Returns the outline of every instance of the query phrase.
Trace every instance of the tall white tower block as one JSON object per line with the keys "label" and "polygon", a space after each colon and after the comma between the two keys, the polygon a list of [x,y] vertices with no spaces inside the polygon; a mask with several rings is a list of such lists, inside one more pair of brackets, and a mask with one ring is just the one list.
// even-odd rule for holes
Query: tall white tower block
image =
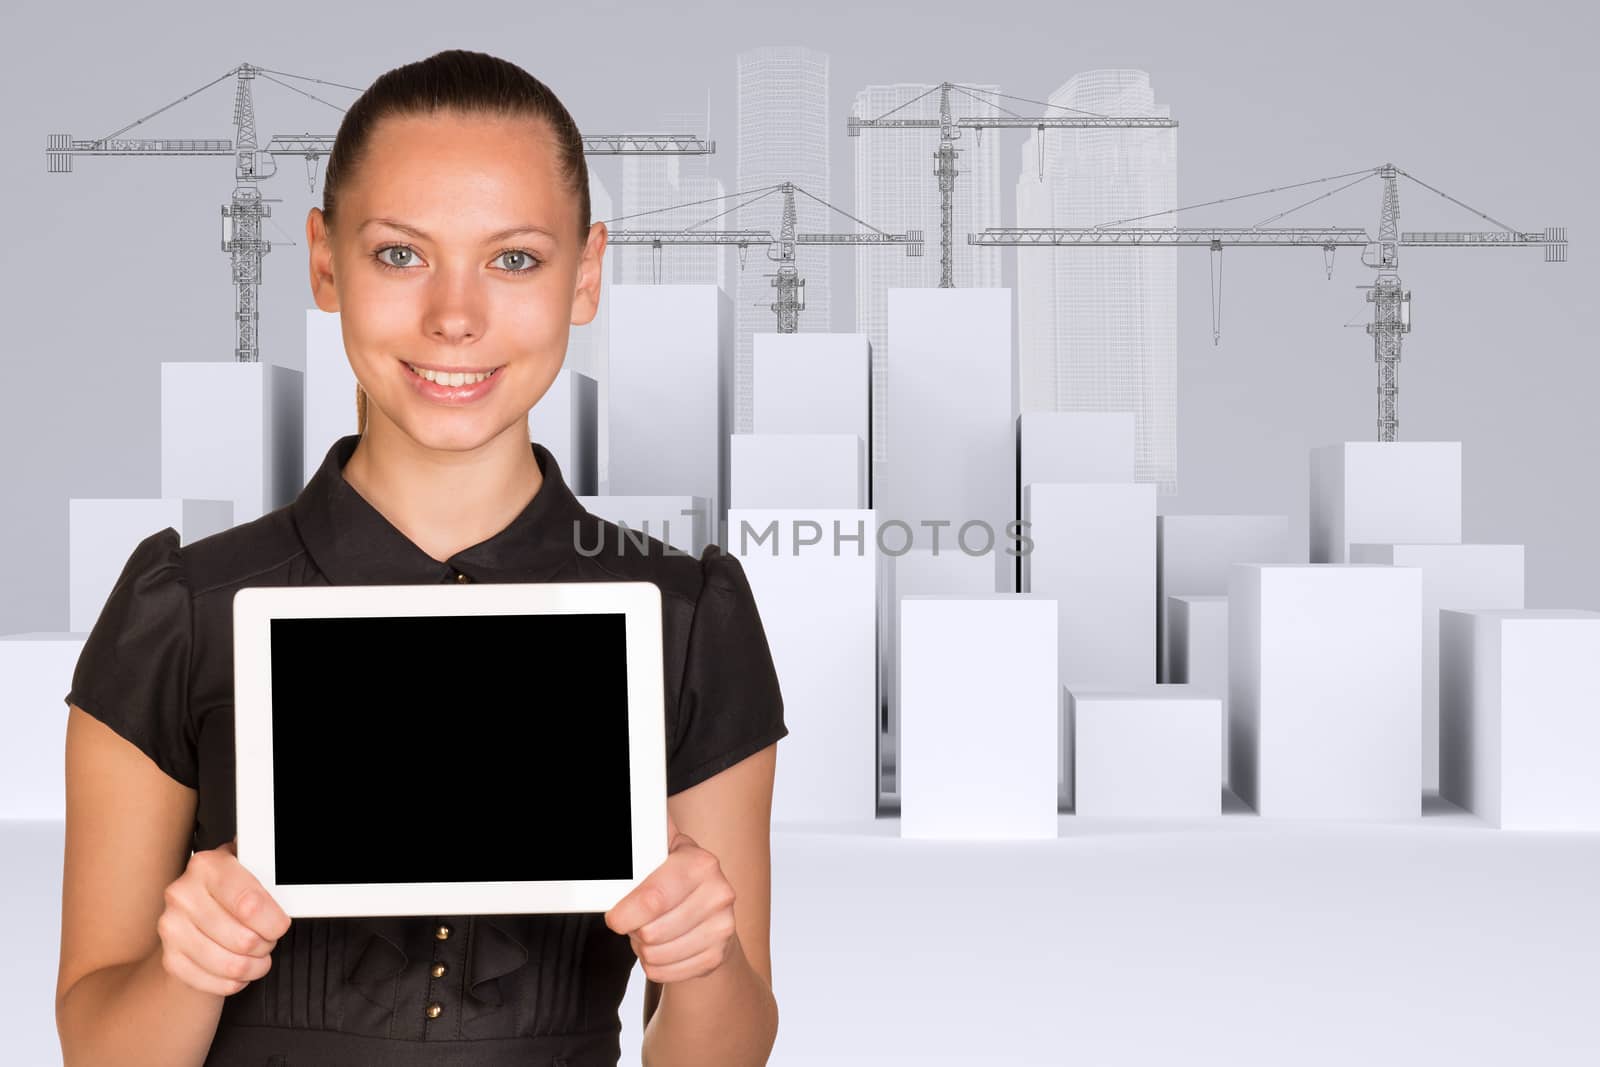
{"label": "tall white tower block", "polygon": [[[1167,616],[1170,626],[1171,644],[1170,683],[1187,685],[1192,692],[1217,696],[1220,701],[1223,725],[1228,722],[1228,600],[1226,594],[1173,596],[1167,598]],[[1224,729],[1221,736],[1220,769],[1221,782],[1227,783],[1229,774],[1228,732]]]}
{"label": "tall white tower block", "polygon": [[1394,819],[1420,817],[1421,659],[1421,573],[1417,568],[1356,565],[1236,565],[1231,570],[1229,591],[1230,783],[1234,792],[1261,815],[1308,818]]}
{"label": "tall white tower block", "polygon": [[598,389],[594,377],[565,367],[558,374],[545,394],[529,412],[530,439],[548,447],[554,457],[569,487],[576,496],[596,495],[598,490],[597,411]]}
{"label": "tall white tower block", "polygon": [[[889,288],[888,299],[887,419],[892,428],[887,446],[881,501],[875,500],[886,524],[898,520],[909,524],[920,544],[931,544],[932,523],[949,523],[941,529],[947,539],[968,523],[986,524],[999,544],[1014,511],[1016,372],[1013,346],[1011,289],[1004,288],[928,288]],[[1015,583],[1013,557],[997,552],[993,558],[999,590],[1010,591]]]}
{"label": "tall white tower block", "polygon": [[88,633],[30,632],[0,636],[0,727],[5,730],[7,743],[0,758],[0,819],[42,819],[61,820],[65,818],[64,751],[68,706],[63,697],[70,691],[72,676]]}
{"label": "tall white tower block", "polygon": [[152,533],[170,527],[178,533],[182,545],[232,526],[233,502],[229,500],[138,499],[73,499],[69,500],[69,551],[68,555],[69,631],[86,632],[92,628],[113,586],[137,544]]}
{"label": "tall white tower block", "polygon": [[233,524],[242,524],[291,502],[303,486],[303,372],[267,362],[165,362],[161,364],[161,497],[233,501]]}
{"label": "tall white tower block", "polygon": [[1185,685],[1151,685],[1124,691],[1064,690],[1074,758],[1070,779],[1075,815],[1170,817],[1220,815],[1221,789],[1218,772],[1223,731],[1220,698]]}
{"label": "tall white tower block", "polygon": [[785,745],[784,770],[775,783],[771,817],[775,823],[872,820],[877,814],[876,579],[873,512],[869,509],[733,508],[729,510],[728,550],[739,559],[748,577],[777,670],[793,747]]}
{"label": "tall white tower block", "polygon": [[340,314],[313,307],[305,310],[305,343],[302,456],[302,487],[312,477],[336,439],[358,432],[356,397],[357,381],[344,347]]}
{"label": "tall white tower block", "polygon": [[[707,498],[691,496],[608,496],[578,496],[579,503],[589,512],[612,523],[626,526],[625,536],[632,539],[620,545],[624,553],[634,552],[641,535],[657,538],[675,549],[698,557],[712,538],[710,523],[710,503]],[[579,543],[579,551],[592,554],[596,546]]]}
{"label": "tall white tower block", "polygon": [[855,434],[871,446],[870,352],[867,337],[864,333],[805,333],[785,334],[756,332],[753,336],[753,433],[804,433]]}
{"label": "tall white tower block", "polygon": [[1353,543],[1349,547],[1351,562],[1418,567],[1422,573],[1422,622],[1423,632],[1422,689],[1422,787],[1426,793],[1439,790],[1439,614],[1441,609],[1498,608],[1517,609],[1525,605],[1524,546],[1507,544],[1406,544],[1402,545]]}
{"label": "tall white tower block", "polygon": [[902,733],[899,778],[902,838],[1052,838],[1057,836],[1060,690],[1055,669],[1057,607],[1052,599],[1013,592],[964,596],[907,596],[900,599]]}
{"label": "tall white tower block", "polygon": [[1350,543],[1460,543],[1462,539],[1462,474],[1460,442],[1384,442],[1364,441],[1321,446],[1310,450],[1310,563],[1347,563]]}
{"label": "tall white tower block", "polygon": [[731,307],[726,293],[714,285],[612,285],[609,329],[610,363],[610,493],[617,495],[695,495],[711,500],[711,536],[716,538],[727,499],[727,441],[732,429],[733,348]]}
{"label": "tall white tower block", "polygon": [[1441,795],[1499,827],[1511,829],[1600,831],[1600,673],[1600,612],[1566,609],[1447,609],[1440,611],[1441,749]]}
{"label": "tall white tower block", "polygon": [[742,508],[864,508],[866,504],[866,449],[864,440],[855,434],[773,433],[735,434],[730,438],[730,506]]}
{"label": "tall white tower block", "polygon": [[1176,682],[1183,680],[1172,676],[1169,669],[1171,637],[1167,614],[1170,597],[1185,595],[1226,595],[1230,568],[1235,563],[1294,563],[1303,561],[1290,555],[1288,515],[1169,514],[1156,517],[1157,555],[1156,571],[1159,650],[1158,680]]}

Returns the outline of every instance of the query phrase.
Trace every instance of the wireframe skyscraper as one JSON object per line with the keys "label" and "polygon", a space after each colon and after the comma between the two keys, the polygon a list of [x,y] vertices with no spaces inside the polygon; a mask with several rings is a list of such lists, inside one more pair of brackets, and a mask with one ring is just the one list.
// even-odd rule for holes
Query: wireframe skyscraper
{"label": "wireframe skyscraper", "polygon": [[[1176,487],[1176,249],[1018,247],[1017,256],[1019,362],[1022,410],[1135,412],[1135,479],[1155,482],[1163,493]],[[1025,227],[1083,227],[1129,220],[1133,226],[1174,226],[1173,215],[1143,217],[1176,208],[1176,142],[1174,129],[1050,130],[1032,132],[1024,143],[1017,189],[1017,225]],[[1048,98],[1051,104],[1102,115],[1170,117],[1170,107],[1156,103],[1148,74],[1138,70],[1097,70],[1077,74]],[[1044,181],[1039,180],[1039,137],[1044,137]]]}
{"label": "wireframe skyscraper", "polygon": [[[887,435],[893,431],[886,418],[888,341],[887,336],[887,290],[891,287],[936,287],[940,279],[940,193],[934,171],[940,131],[926,128],[867,128],[851,141],[854,153],[854,205],[851,213],[878,229],[896,233],[919,227],[924,232],[926,254],[909,258],[893,247],[860,249],[855,252],[856,330],[868,335],[871,346],[874,472],[883,470]],[[953,204],[953,282],[958,287],[991,287],[1001,285],[1000,249],[968,245],[966,234],[1001,224],[998,131],[961,130]],[[936,86],[921,84],[870,85],[856,94],[850,115],[871,120],[893,111],[895,118],[938,118],[940,98]],[[999,86],[961,83],[973,92],[952,92],[952,111],[955,116],[990,116],[1000,113],[990,93],[999,93]]]}
{"label": "wireframe skyscraper", "polygon": [[[727,209],[729,202],[700,203],[692,207],[662,210],[725,196],[726,190],[721,181],[710,177],[708,156],[651,155],[626,155],[622,157],[622,217],[614,228],[672,230],[687,228]],[[633,284],[728,284],[726,246],[665,246],[659,253],[645,245],[616,246],[619,282]],[[651,131],[711,137],[709,109],[705,116],[679,112],[651,125]],[[727,228],[724,220],[718,220],[700,228],[709,230]],[[659,254],[659,271],[653,260]]]}
{"label": "wireframe skyscraper", "polygon": [[[830,163],[829,59],[825,53],[799,46],[766,46],[739,53],[737,60],[738,133],[736,190],[748,204],[757,190],[790,180],[821,199],[829,199]],[[753,427],[752,368],[753,332],[775,332],[778,318],[770,308],[777,294],[770,277],[778,267],[760,249],[750,249],[745,266],[737,272],[734,316],[736,333],[735,432],[750,432]],[[798,317],[801,332],[831,331],[829,246],[798,246],[795,261],[804,279],[804,309]],[[777,191],[734,213],[730,228],[768,229],[776,236],[782,221],[782,196]],[[833,230],[836,216],[808,197],[796,194],[796,210],[799,231]]]}

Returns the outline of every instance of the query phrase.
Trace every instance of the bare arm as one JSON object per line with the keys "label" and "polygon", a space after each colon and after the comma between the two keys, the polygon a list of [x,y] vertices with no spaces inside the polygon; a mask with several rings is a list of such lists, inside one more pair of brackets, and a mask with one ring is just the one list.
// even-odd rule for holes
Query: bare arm
{"label": "bare arm", "polygon": [[74,705],[70,707],[66,738],[66,815],[60,956],[56,996],[56,1020],[66,1067],[113,1063],[130,1066],[199,1067],[207,1056],[222,1009],[223,995],[203,992],[177,979],[164,968],[157,922],[164,909],[164,889],[186,871],[197,793],[170,778],[134,745]]}

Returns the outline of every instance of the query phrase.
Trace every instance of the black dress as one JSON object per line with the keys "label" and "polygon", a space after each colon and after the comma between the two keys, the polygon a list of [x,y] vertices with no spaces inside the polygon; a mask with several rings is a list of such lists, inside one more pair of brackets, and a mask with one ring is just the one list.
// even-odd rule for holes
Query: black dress
{"label": "black dress", "polygon": [[[711,545],[698,558],[628,535],[582,508],[547,449],[531,442],[544,482],[529,504],[504,530],[440,563],[425,554],[354,490],[341,473],[360,436],[341,437],[295,501],[260,518],[183,546],[172,527],[152,534],[135,547],[87,639],[65,698],[133,742],[169,776],[199,793],[192,849],[210,850],[235,838],[232,599],[241,587],[648,579],[662,591],[668,794],[681,792],[786,736],[779,685],[751,591],[739,561]],[[206,1064],[270,1067],[436,1065],[610,1067],[621,1057],[619,1008],[635,958],[627,936],[610,931],[600,913],[295,919],[275,948],[270,972],[227,998]],[[418,738],[416,764],[391,801],[448,804],[451,798],[428,795],[428,762],[440,757],[441,738]],[[451,745],[455,758],[471,758],[468,737]]]}

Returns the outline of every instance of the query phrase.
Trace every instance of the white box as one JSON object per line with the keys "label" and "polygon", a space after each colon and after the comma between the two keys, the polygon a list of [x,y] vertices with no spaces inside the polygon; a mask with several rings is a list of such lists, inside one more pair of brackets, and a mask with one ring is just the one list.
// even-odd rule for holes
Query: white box
{"label": "white box", "polygon": [[1392,819],[1420,817],[1421,573],[1415,568],[1342,564],[1288,565],[1235,564],[1229,587],[1230,784],[1236,795],[1262,815],[1309,818]]}
{"label": "white box", "polygon": [[[873,498],[884,523],[906,522],[921,545],[931,544],[931,523],[947,522],[946,537],[973,523],[968,538],[977,545],[985,523],[996,543],[1003,543],[1015,510],[1016,437],[1016,366],[1013,346],[1011,289],[1005,288],[888,288],[886,420],[893,429],[887,440],[880,499]],[[996,588],[1010,591],[1016,582],[1013,556],[995,553]]]}
{"label": "white box", "polygon": [[1078,412],[1030,411],[1021,413],[1017,420],[1019,461],[1018,488],[1028,483],[1087,482],[1133,482],[1135,478],[1135,416],[1133,412]]}
{"label": "white box", "polygon": [[1064,686],[1073,753],[1072,793],[1075,815],[1138,816],[1151,817],[1219,815],[1221,811],[1221,784],[1218,773],[1223,729],[1220,698],[1185,685],[1149,685],[1126,691],[1073,690]]}
{"label": "white box", "polygon": [[1386,442],[1364,441],[1321,446],[1310,450],[1309,560],[1313,563],[1347,563],[1350,543],[1460,543],[1462,539],[1461,442]]}
{"label": "white box", "polygon": [[729,511],[728,551],[741,561],[754,595],[780,682],[789,732],[774,790],[771,816],[773,823],[871,821],[877,811],[876,600],[877,583],[873,512],[868,509],[733,509]]}
{"label": "white box", "polygon": [[1351,562],[1419,567],[1422,572],[1422,615],[1423,637],[1422,681],[1422,788],[1429,793],[1439,789],[1439,611],[1444,608],[1523,608],[1525,601],[1524,546],[1501,544],[1408,544],[1404,545],[1352,543],[1349,547]]}
{"label": "white box", "polygon": [[988,594],[996,592],[994,570],[987,556],[968,554],[955,545],[941,541],[938,549],[912,547],[898,554],[883,553],[880,569],[880,581],[887,610],[883,614],[879,630],[880,668],[880,697],[885,713],[884,729],[885,743],[880,754],[884,770],[897,772],[899,765],[899,725],[898,668],[900,653],[898,637],[899,599],[906,595],[959,594]]}
{"label": "white box", "polygon": [[1269,514],[1210,514],[1157,516],[1157,598],[1159,650],[1158,679],[1162,681],[1182,681],[1170,675],[1170,631],[1166,616],[1168,598],[1177,595],[1225,595],[1232,563],[1298,563],[1304,558],[1291,558],[1288,516]]}
{"label": "white box", "polygon": [[5,730],[6,773],[0,776],[0,819],[65,819],[64,758],[65,734],[69,707],[65,700],[88,633],[30,632],[0,636],[0,722]]}
{"label": "white box", "polygon": [[733,429],[733,320],[728,295],[715,285],[611,285],[609,313],[610,404],[610,494],[615,496],[690,495],[708,498],[711,508],[708,536],[717,541],[726,507],[728,438]]}
{"label": "white box", "polygon": [[1055,667],[1057,605],[1052,599],[1025,594],[1000,593],[963,596],[906,596],[900,600],[902,730],[899,781],[902,838],[1055,838],[1058,824],[1057,752],[1061,749],[1058,715],[1061,698]]}
{"label": "white box", "polygon": [[357,381],[344,347],[340,314],[313,307],[305,310],[305,354],[303,378],[302,486],[310,480],[337,439],[359,432],[356,402]]}
{"label": "white box", "polygon": [[1600,831],[1600,673],[1600,612],[1572,609],[1445,609],[1440,612],[1441,724],[1441,794],[1498,827],[1510,829]]}
{"label": "white box", "polygon": [[141,499],[92,499],[74,498],[69,500],[69,556],[68,561],[69,631],[87,633],[97,619],[110,592],[137,544],[152,533],[170,527],[178,533],[181,545],[229,528],[232,524],[233,502],[229,500]]}
{"label": "white box", "polygon": [[597,446],[597,384],[591,376],[564,368],[558,374],[545,394],[529,412],[530,439],[544,445],[555,459],[568,486],[575,495],[584,496],[597,495],[598,477]]}
{"label": "white box", "polygon": [[[617,255],[610,251],[602,257],[602,281],[596,313],[588,324],[570,324],[564,367],[592,378],[596,384],[597,403],[596,422],[596,493],[606,494],[612,491],[609,485],[610,396],[609,353],[609,305]],[[592,217],[597,220],[615,217],[613,196],[597,176],[594,169],[589,170],[589,189]]]}
{"label": "white box", "polygon": [[161,497],[233,501],[233,524],[240,525],[291,502],[303,486],[303,372],[266,362],[165,362],[161,364]]}
{"label": "white box", "polygon": [[741,508],[791,508],[858,509],[866,507],[866,452],[862,437],[851,434],[769,433],[734,434],[730,438],[730,506]]}
{"label": "white box", "polygon": [[[641,536],[653,537],[682,552],[699,557],[709,542],[709,502],[706,498],[690,496],[579,496],[577,501],[589,512],[612,523],[626,526],[620,546],[622,553],[636,553]],[[579,552],[591,552],[595,546],[578,544]]]}
{"label": "white box", "polygon": [[[1171,644],[1170,683],[1189,685],[1193,691],[1218,696],[1221,706],[1221,721],[1228,722],[1228,603],[1226,595],[1187,595],[1168,597],[1167,615],[1170,625]],[[1224,783],[1228,781],[1229,769],[1228,737],[1225,729],[1221,737],[1220,776]]]}
{"label": "white box", "polygon": [[870,346],[865,333],[829,333],[813,332],[789,334],[755,332],[752,336],[752,428],[755,433],[799,433],[854,434],[870,444]]}

